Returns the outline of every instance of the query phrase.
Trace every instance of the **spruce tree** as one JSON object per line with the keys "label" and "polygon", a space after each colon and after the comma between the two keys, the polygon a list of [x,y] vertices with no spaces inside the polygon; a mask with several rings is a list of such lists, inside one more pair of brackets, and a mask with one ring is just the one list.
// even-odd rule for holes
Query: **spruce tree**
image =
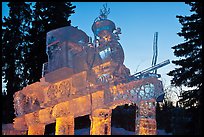
{"label": "spruce tree", "polygon": [[[202,108],[203,104],[202,102],[203,98],[202,87],[202,17],[202,2],[186,2],[186,4],[190,5],[192,14],[189,16],[177,16],[178,19],[182,26],[181,32],[177,33],[180,37],[184,37],[185,41],[183,43],[173,46],[172,49],[174,49],[174,55],[180,59],[172,61],[173,64],[180,66],[180,67],[173,70],[168,73],[168,75],[173,76],[171,83],[176,86],[184,86],[189,87],[189,90],[183,90],[179,101],[184,107],[188,109],[187,111],[185,108],[185,113],[191,113],[188,117],[192,123],[190,124],[191,128],[189,128],[191,134],[202,134],[203,130],[202,129]],[[195,127],[194,130],[192,127]]]}
{"label": "spruce tree", "polygon": [[25,60],[24,55],[24,47],[26,47],[27,43],[26,36],[28,35],[29,27],[31,19],[30,12],[31,14],[30,4],[28,4],[24,2],[10,2],[9,1],[8,6],[10,8],[9,12],[9,16],[3,18],[2,29],[3,34],[2,37],[2,75],[6,84],[6,91],[7,93],[5,102],[3,102],[4,105],[8,105],[4,108],[6,108],[5,112],[7,117],[6,116],[6,121],[9,122],[13,122],[14,114],[13,99],[13,95],[16,91],[20,90],[27,84],[24,80],[26,75],[23,71],[24,69],[23,65]]}
{"label": "spruce tree", "polygon": [[41,78],[42,71],[42,67],[43,63],[47,62],[46,45],[46,33],[51,30],[57,28],[71,25],[71,21],[67,19],[74,13],[74,6],[69,2],[39,2],[33,3],[34,5],[33,10],[30,9],[31,3],[25,2],[8,2],[9,12],[9,16],[3,18],[2,29],[2,77],[6,85],[6,90],[7,94],[5,97],[5,102],[2,104],[7,105],[4,115],[7,116],[6,123],[10,123],[13,122],[14,114],[13,99],[13,95],[15,92],[20,90],[24,87],[37,81]]}
{"label": "spruce tree", "polygon": [[181,92],[182,99],[179,101],[183,103],[185,107],[190,107],[194,106],[194,104],[200,105],[202,90],[202,41],[201,37],[202,31],[201,25],[202,27],[202,19],[201,21],[202,13],[202,9],[201,2],[189,2],[185,4],[189,4],[191,7],[190,11],[194,13],[193,14],[189,16],[177,16],[177,17],[182,25],[182,29],[180,30],[182,31],[177,34],[181,37],[184,37],[185,41],[183,43],[173,46],[172,49],[174,49],[174,54],[175,56],[180,58],[179,60],[175,60],[171,62],[181,67],[174,69],[167,74],[174,77],[170,82],[176,86],[181,86],[183,85],[187,87],[192,87],[193,89],[192,90],[188,90],[182,93]]}

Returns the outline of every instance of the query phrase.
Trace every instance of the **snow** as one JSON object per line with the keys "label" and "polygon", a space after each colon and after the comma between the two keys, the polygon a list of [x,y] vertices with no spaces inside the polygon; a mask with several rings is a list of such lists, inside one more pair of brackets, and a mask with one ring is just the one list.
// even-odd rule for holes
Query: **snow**
{"label": "snow", "polygon": [[157,132],[158,135],[172,135],[172,133],[166,133],[164,129],[158,129]]}
{"label": "snow", "polygon": [[[112,131],[111,135],[133,135],[136,134],[132,131],[129,131],[122,128],[111,127],[111,133]],[[91,128],[82,128],[84,129],[79,129],[75,130],[75,135],[89,135],[90,129]],[[172,133],[166,133],[165,130],[161,129],[158,129],[157,131],[157,135],[172,135]]]}
{"label": "snow", "polygon": [[84,129],[79,129],[75,130],[75,135],[89,135],[90,129],[88,128],[82,128]]}
{"label": "snow", "polygon": [[133,135],[136,134],[132,131],[128,131],[122,128],[117,128],[113,127],[111,128],[112,130],[112,135]]}

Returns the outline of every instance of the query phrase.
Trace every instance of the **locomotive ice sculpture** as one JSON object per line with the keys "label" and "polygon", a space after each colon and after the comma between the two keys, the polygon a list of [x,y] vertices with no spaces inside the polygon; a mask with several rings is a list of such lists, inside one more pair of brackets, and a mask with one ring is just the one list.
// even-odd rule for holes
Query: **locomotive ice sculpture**
{"label": "locomotive ice sculpture", "polygon": [[124,64],[124,52],[119,42],[119,34],[121,34],[121,29],[113,24],[115,23],[106,18],[109,12],[105,7],[103,12],[101,9],[100,17],[96,18],[92,26],[92,30],[94,34],[94,41],[84,32],[76,27],[70,26],[64,27],[49,31],[46,38],[48,62],[43,65],[42,77],[40,81],[27,86],[20,91],[16,92],[14,96],[14,106],[16,117],[14,120],[14,128],[17,130],[28,130],[28,134],[43,134],[45,125],[56,122],[56,130],[55,134],[74,134],[74,118],[85,115],[90,115],[91,123],[90,134],[111,134],[111,112],[115,107],[126,104],[132,103],[136,104],[138,108],[136,113],[135,128],[136,134],[156,134],[155,102],[161,100],[160,98],[163,94],[163,89],[161,81],[157,79],[161,76],[149,72],[170,63],[167,61],[163,62],[131,76],[129,70]]}
{"label": "locomotive ice sculpture", "polygon": [[[65,27],[53,30],[47,33],[47,45],[48,63],[44,63],[43,77],[45,74],[45,80],[48,82],[53,82],[59,80],[58,76],[52,77],[53,72],[57,70],[60,79],[67,78],[72,75],[78,73],[82,71],[88,71],[90,75],[88,75],[90,82],[94,84],[98,81],[104,82],[105,81],[110,81],[110,82],[114,80],[115,84],[126,80],[130,76],[130,72],[128,68],[127,69],[123,63],[124,61],[124,53],[122,48],[118,40],[119,40],[120,28],[116,28],[115,24],[110,20],[108,20],[106,14],[101,14],[94,22],[92,26],[92,30],[94,34],[94,40],[92,43],[92,39],[86,35],[86,33],[76,27],[70,26]],[[114,65],[107,73],[103,73],[97,74],[92,71],[92,68],[99,65],[111,61]],[[111,67],[112,66],[107,66],[107,69]],[[93,76],[97,76],[94,79]],[[67,72],[65,75],[65,71]]]}

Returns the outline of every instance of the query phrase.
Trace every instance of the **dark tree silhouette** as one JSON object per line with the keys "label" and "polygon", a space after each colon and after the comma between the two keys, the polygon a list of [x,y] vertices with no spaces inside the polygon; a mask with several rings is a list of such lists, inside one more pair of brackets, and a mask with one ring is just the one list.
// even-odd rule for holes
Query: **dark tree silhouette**
{"label": "dark tree silhouette", "polygon": [[2,24],[2,56],[2,77],[4,78],[4,82],[6,82],[6,88],[7,94],[5,98],[6,98],[4,103],[6,109],[5,113],[7,117],[6,121],[11,122],[13,122],[14,113],[13,102],[13,94],[24,86],[26,85],[26,81],[23,80],[26,79],[26,73],[23,73],[24,69],[23,65],[24,63],[24,48],[28,46],[26,41],[28,33],[29,28],[29,24],[31,20],[30,11],[31,13],[30,5],[25,3],[26,2],[10,2],[9,1],[8,6],[10,8],[9,12],[9,16],[3,18],[4,20]]}
{"label": "dark tree silhouette", "polygon": [[5,123],[12,123],[14,118],[13,95],[15,92],[20,90],[27,85],[35,82],[40,80],[42,72],[42,67],[43,63],[47,62],[46,45],[46,33],[51,30],[57,28],[71,25],[71,21],[67,19],[74,13],[74,9],[77,6],[72,6],[71,2],[38,2],[34,3],[33,10],[31,7],[30,9],[31,3],[26,2],[8,2],[9,12],[9,17],[4,17],[2,27],[2,76],[6,85],[6,89],[7,95],[4,95],[4,100],[3,104],[6,105],[5,108],[4,114],[6,117]]}
{"label": "dark tree silhouette", "polygon": [[189,87],[195,87],[195,89],[186,91],[182,93],[182,103],[183,101],[185,107],[188,107],[193,105],[199,101],[201,101],[200,98],[202,86],[202,41],[201,37],[202,31],[201,25],[202,27],[202,22],[201,18],[202,14],[202,9],[201,2],[188,2],[188,3],[191,7],[191,12],[193,12],[193,14],[189,16],[177,16],[178,19],[179,17],[179,21],[182,25],[182,30],[178,34],[179,36],[184,37],[185,41],[182,43],[172,47],[174,50],[174,55],[181,58],[181,59],[173,61],[171,62],[175,64],[175,65],[179,65],[180,67],[173,70],[168,73],[168,75],[173,76],[174,76],[172,80],[171,81],[173,85],[179,86],[183,85]]}
{"label": "dark tree silhouette", "polygon": [[178,19],[182,26],[181,32],[177,33],[180,37],[184,37],[185,41],[183,43],[173,46],[172,49],[174,49],[174,54],[175,56],[180,58],[181,59],[177,60],[171,62],[181,67],[174,69],[167,74],[174,77],[173,78],[170,82],[176,86],[181,86],[183,85],[187,87],[191,87],[193,89],[183,91],[181,94],[181,98],[179,101],[184,107],[189,109],[187,113],[191,112],[191,118],[194,123],[190,124],[196,126],[197,126],[194,132],[195,134],[199,134],[202,132],[201,121],[202,116],[201,113],[203,93],[202,92],[202,37],[202,2],[186,2],[186,4],[190,5],[191,9],[192,15],[188,16],[177,16]]}

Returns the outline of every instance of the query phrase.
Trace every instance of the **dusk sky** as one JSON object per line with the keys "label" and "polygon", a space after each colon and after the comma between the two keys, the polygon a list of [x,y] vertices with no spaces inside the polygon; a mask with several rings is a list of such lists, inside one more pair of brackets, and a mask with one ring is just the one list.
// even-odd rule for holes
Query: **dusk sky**
{"label": "dusk sky", "polygon": [[[153,54],[153,37],[155,32],[158,32],[158,55],[157,64],[165,60],[170,59],[170,61],[177,59],[174,55],[171,47],[180,43],[184,41],[183,37],[179,37],[177,34],[181,29],[181,25],[175,15],[191,15],[190,7],[183,2],[107,2],[108,8],[110,8],[110,13],[107,18],[115,23],[116,27],[120,27],[122,33],[120,36],[120,41],[119,41],[123,48],[125,56],[124,64],[129,68],[132,75],[137,71],[141,71],[149,67],[151,67],[151,63]],[[100,10],[106,2],[72,2],[72,4],[76,6],[74,15],[73,13],[70,18],[72,26],[77,26],[93,39],[93,33],[91,27],[96,17],[98,17]],[[172,63],[157,70],[157,73],[161,74],[163,82],[169,86],[171,77],[166,74],[177,66]],[[7,2],[2,2],[2,17],[8,15],[8,11]]]}

